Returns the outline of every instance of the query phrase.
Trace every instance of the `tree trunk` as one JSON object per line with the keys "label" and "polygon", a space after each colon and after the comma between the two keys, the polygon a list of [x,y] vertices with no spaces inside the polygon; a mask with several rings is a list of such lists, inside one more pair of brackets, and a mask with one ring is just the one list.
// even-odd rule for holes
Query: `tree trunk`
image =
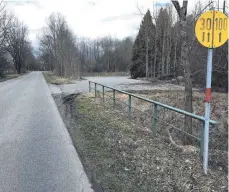
{"label": "tree trunk", "polygon": [[78,62],[77,69],[77,75],[78,77],[76,78],[80,79],[80,62]]}
{"label": "tree trunk", "polygon": [[168,32],[168,36],[167,39],[168,37],[167,48],[168,51],[167,52],[166,67],[166,74],[169,75],[170,75],[170,61],[171,47],[171,37],[169,33]]}
{"label": "tree trunk", "polygon": [[20,66],[20,61],[17,60],[19,59],[14,59],[15,67],[18,74],[22,73],[21,72],[21,68],[20,70],[21,67]]}
{"label": "tree trunk", "polygon": [[19,74],[21,74],[21,65],[22,64],[18,63],[17,72]]}
{"label": "tree trunk", "polygon": [[108,58],[107,60],[108,64],[108,67],[107,72],[110,72],[110,65],[109,54],[109,50],[107,54]]}
{"label": "tree trunk", "polygon": [[177,39],[175,36],[175,42],[174,55],[173,69],[173,76],[176,77],[176,69],[177,71],[176,67],[177,69],[177,63],[176,65],[177,59]]}
{"label": "tree trunk", "polygon": [[156,68],[157,54],[157,28],[156,30],[155,41],[154,54],[154,62],[153,66],[154,64],[154,69],[153,76],[155,79],[156,75]]}
{"label": "tree trunk", "polygon": [[172,19],[172,11],[171,7],[167,8],[169,9],[169,16],[167,24],[167,51],[166,66],[166,74],[169,75],[170,75],[171,63],[170,65],[171,59],[171,45],[172,47],[171,38],[172,40],[171,35]]}
{"label": "tree trunk", "polygon": [[[157,66],[156,68],[157,56],[157,24],[156,26],[157,20],[155,19],[155,33],[154,46],[154,54],[153,69],[153,77],[156,78],[156,74]],[[155,3],[154,6],[155,17],[156,19],[157,15],[157,7],[155,10]]]}
{"label": "tree trunk", "polygon": [[152,48],[151,48],[150,61],[151,70],[151,74],[150,77],[153,78],[153,55]]}
{"label": "tree trunk", "polygon": [[[191,70],[191,66],[189,61],[188,60],[188,50],[189,52],[188,45],[188,41],[187,26],[187,22],[186,18],[188,1],[184,0],[183,2],[183,6],[181,8],[178,1],[172,1],[173,4],[176,9],[180,19],[180,25],[181,49],[181,65],[183,65],[184,69],[185,89],[185,111],[191,112],[192,114],[192,85]],[[185,116],[184,129],[184,130],[190,134],[192,134],[192,118],[188,116]],[[185,136],[184,139],[184,145],[188,145],[192,143],[192,141],[189,136]]]}
{"label": "tree trunk", "polygon": [[165,42],[166,44],[165,38],[166,38],[164,34],[164,31],[163,33],[163,38],[162,53],[162,58],[161,71],[161,75],[163,78],[165,71]]}
{"label": "tree trunk", "polygon": [[[185,110],[192,113],[192,85],[191,70],[191,66],[189,61],[188,60],[188,47],[187,43],[188,39],[187,32],[186,27],[187,29],[187,21],[181,21],[181,31],[182,45],[181,50],[182,48],[181,61],[181,62],[184,67],[184,71],[185,89]],[[191,134],[192,134],[192,118],[188,116],[185,116],[185,121],[184,125],[185,131]],[[192,143],[189,136],[188,138],[187,135],[184,139],[184,144],[186,144],[187,145]]]}
{"label": "tree trunk", "polygon": [[146,77],[148,80],[149,77],[148,72],[149,70],[148,71],[149,63],[149,44],[148,40],[149,42],[148,35],[147,33],[146,38]]}

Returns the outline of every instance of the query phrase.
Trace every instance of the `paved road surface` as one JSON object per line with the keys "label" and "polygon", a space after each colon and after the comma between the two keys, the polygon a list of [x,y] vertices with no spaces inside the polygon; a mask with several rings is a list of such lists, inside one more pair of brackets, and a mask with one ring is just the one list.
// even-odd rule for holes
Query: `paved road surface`
{"label": "paved road surface", "polygon": [[[53,94],[59,94],[62,92],[71,94],[72,93],[78,92],[83,93],[87,93],[89,89],[88,80],[110,86],[119,89],[127,91],[136,91],[147,90],[151,91],[160,90],[184,90],[184,87],[182,86],[177,85],[168,83],[152,83],[148,81],[141,80],[131,79],[127,76],[110,76],[108,77],[85,77],[87,80],[76,81],[78,80],[73,81],[73,84],[59,85],[54,85],[50,84],[49,86]],[[96,86],[98,87],[96,88],[101,90],[101,86]],[[91,86],[94,87],[94,84]]]}
{"label": "paved road surface", "polygon": [[[150,85],[151,84],[147,81],[131,79],[127,76],[113,76],[115,77],[110,76],[108,77],[83,77],[87,80],[80,80],[82,81],[74,80],[72,84],[60,85],[52,85],[50,84],[49,86],[53,94],[57,94],[62,92],[67,93],[76,93],[74,92],[87,93],[89,89],[89,87],[88,80],[106,85],[116,88],[121,89],[127,90],[127,87],[135,87],[134,89],[136,88],[136,84],[142,88],[142,84],[146,84]],[[99,85],[97,88],[101,88]]]}
{"label": "paved road surface", "polygon": [[0,83],[0,192],[64,192],[83,191],[87,192],[91,191],[89,183],[69,136],[60,116],[57,108],[50,94],[50,91],[43,78],[41,72],[33,72],[19,78]]}

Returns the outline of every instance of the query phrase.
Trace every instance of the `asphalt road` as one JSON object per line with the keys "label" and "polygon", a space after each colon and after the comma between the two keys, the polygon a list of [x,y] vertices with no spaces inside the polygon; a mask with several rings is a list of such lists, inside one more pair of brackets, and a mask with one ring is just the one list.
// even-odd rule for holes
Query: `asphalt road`
{"label": "asphalt road", "polygon": [[0,192],[79,192],[84,191],[91,192],[90,184],[84,172],[80,161],[72,143],[66,128],[63,123],[49,89],[40,72],[33,72],[18,78],[0,83]]}

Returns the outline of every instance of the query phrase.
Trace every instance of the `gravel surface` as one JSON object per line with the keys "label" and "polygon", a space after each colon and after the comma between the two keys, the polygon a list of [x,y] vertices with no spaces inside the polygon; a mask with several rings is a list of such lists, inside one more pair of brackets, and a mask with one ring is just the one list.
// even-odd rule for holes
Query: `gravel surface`
{"label": "gravel surface", "polygon": [[[85,77],[84,76],[85,80],[79,80],[81,81],[76,80],[72,81],[72,84],[58,85],[50,84],[49,87],[53,95],[54,94],[59,94],[61,91],[67,94],[71,94],[76,92],[81,93],[88,93],[89,87],[89,85],[88,80],[105,85],[119,89],[129,91],[138,91],[145,90],[143,91],[165,90],[184,90],[183,86],[176,85],[168,83],[154,83],[147,81],[142,80],[130,79],[130,77],[126,76],[111,76],[109,77]],[[101,89],[100,85],[96,88]],[[92,88],[94,88],[94,84],[93,83]],[[197,89],[192,89],[195,90]]]}
{"label": "gravel surface", "polygon": [[92,191],[89,182],[67,131],[52,97],[50,91],[43,78],[41,72],[33,72],[18,78],[0,83],[0,166],[0,191],[3,192],[42,192],[63,192]]}

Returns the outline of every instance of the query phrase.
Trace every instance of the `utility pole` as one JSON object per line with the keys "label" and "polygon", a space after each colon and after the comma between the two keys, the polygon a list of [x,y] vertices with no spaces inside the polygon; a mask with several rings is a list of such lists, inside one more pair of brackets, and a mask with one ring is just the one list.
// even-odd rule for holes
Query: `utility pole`
{"label": "utility pole", "polygon": [[225,13],[226,1],[227,0],[224,0],[223,7],[223,13]]}

